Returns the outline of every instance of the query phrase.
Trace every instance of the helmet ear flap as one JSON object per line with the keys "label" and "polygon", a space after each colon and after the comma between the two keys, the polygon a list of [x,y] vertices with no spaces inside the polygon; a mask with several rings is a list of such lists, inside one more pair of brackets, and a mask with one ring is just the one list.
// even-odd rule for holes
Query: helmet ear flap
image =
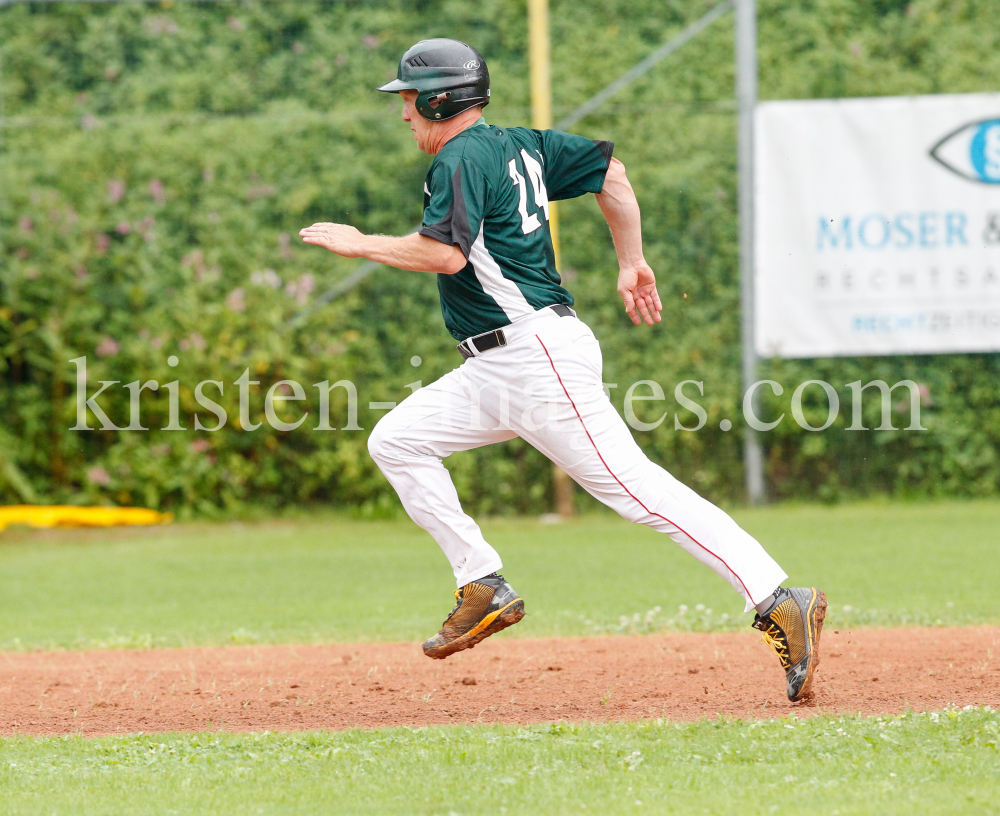
{"label": "helmet ear flap", "polygon": [[416,101],[416,107],[419,114],[425,119],[431,121],[437,121],[446,118],[443,114],[447,108],[441,109],[441,104],[446,101],[451,94],[449,92],[433,91],[429,91],[419,93]]}
{"label": "helmet ear flap", "polygon": [[449,111],[447,116],[443,115],[447,110],[447,106],[443,109],[439,110],[442,104],[452,97],[452,92],[448,91],[444,91],[426,96],[426,105],[430,110],[430,115],[425,114],[421,111],[421,115],[428,119],[437,120],[448,118],[452,115]]}
{"label": "helmet ear flap", "polygon": [[437,90],[424,91],[418,94],[415,107],[420,116],[429,121],[442,121],[453,117],[465,110],[476,105],[485,105],[489,103],[488,86],[486,90],[486,96],[481,96],[481,90],[478,86],[457,87],[447,91]]}
{"label": "helmet ear flap", "polygon": [[441,104],[452,96],[451,91],[447,91],[428,97],[428,104],[433,109],[437,109]]}

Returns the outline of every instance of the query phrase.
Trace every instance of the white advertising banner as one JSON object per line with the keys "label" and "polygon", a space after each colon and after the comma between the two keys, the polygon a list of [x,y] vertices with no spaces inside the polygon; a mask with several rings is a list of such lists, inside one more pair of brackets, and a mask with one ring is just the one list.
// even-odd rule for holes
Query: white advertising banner
{"label": "white advertising banner", "polygon": [[764,102],[755,111],[755,345],[760,356],[802,357],[1000,351],[1000,93],[854,99]]}

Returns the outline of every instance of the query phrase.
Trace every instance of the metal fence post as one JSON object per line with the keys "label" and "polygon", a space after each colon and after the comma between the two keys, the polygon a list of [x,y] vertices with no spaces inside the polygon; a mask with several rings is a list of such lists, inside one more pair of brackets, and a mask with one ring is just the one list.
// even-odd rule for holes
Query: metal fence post
{"label": "metal fence post", "polygon": [[[742,368],[744,393],[757,380],[757,357],[754,342],[754,167],[754,113],[757,100],[758,65],[757,60],[756,0],[735,0],[735,15],[736,91],[738,114],[738,187]],[[762,446],[757,431],[746,426],[744,440],[744,461],[747,498],[751,504],[761,504],[765,497],[764,464]]]}

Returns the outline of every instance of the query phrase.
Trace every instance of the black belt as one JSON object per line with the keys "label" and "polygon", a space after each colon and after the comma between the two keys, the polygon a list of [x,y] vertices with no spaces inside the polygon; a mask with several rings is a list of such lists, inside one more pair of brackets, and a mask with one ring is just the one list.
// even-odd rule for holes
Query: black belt
{"label": "black belt", "polygon": [[[465,360],[498,347],[507,346],[506,338],[502,329],[493,330],[467,339],[458,344],[456,348]],[[568,306],[563,304],[556,304],[548,308],[560,317],[575,316],[575,312]]]}

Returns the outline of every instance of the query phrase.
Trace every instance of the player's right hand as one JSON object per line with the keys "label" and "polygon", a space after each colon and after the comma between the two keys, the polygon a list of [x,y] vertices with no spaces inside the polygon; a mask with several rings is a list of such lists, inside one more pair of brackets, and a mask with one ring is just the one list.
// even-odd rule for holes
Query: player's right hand
{"label": "player's right hand", "polygon": [[354,258],[362,255],[362,242],[365,236],[353,226],[326,222],[321,222],[302,229],[299,234],[305,242],[324,247],[337,254],[346,257]]}
{"label": "player's right hand", "polygon": [[622,298],[627,313],[635,325],[639,325],[644,321],[648,326],[661,320],[662,305],[656,288],[655,275],[650,267],[643,261],[634,266],[620,269],[617,291]]}

